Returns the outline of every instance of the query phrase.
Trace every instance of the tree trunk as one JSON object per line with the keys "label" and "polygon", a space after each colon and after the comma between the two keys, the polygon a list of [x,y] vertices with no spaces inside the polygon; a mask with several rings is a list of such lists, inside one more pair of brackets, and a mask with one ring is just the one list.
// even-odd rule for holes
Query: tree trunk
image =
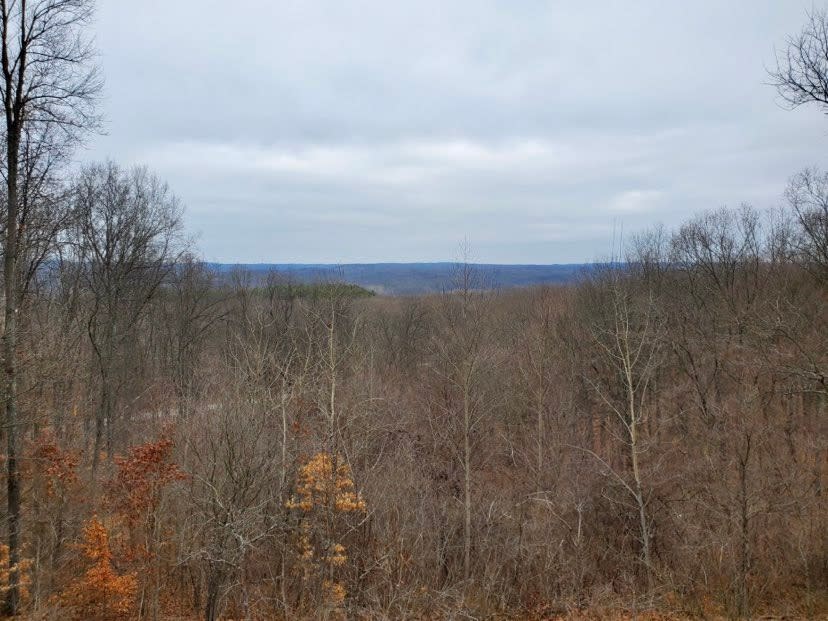
{"label": "tree trunk", "polygon": [[219,610],[219,593],[221,586],[221,579],[219,572],[216,568],[210,568],[208,577],[206,599],[205,612],[204,617],[205,621],[217,621]]}
{"label": "tree trunk", "polygon": [[471,449],[470,439],[471,415],[470,409],[468,385],[465,385],[464,398],[464,454],[463,458],[464,476],[464,546],[463,569],[464,580],[468,581],[470,577],[471,535]]}
{"label": "tree trunk", "polygon": [[103,449],[105,429],[110,416],[111,402],[111,396],[108,377],[106,373],[101,373],[101,402],[95,420],[94,440],[93,444],[92,467],[92,478],[94,483],[100,462],[100,455]]}
{"label": "tree trunk", "polygon": [[3,335],[3,347],[5,380],[5,397],[7,448],[7,497],[9,564],[9,584],[4,609],[5,614],[12,615],[18,612],[20,596],[19,587],[20,533],[21,501],[20,479],[17,460],[18,446],[17,371],[16,360],[17,336],[17,310],[18,198],[18,167],[19,137],[12,131],[7,140],[7,217],[4,256],[5,331]]}
{"label": "tree trunk", "polygon": [[647,596],[651,597],[653,590],[653,584],[651,554],[651,539],[646,510],[646,503],[638,458],[639,448],[638,444],[637,421],[633,417],[630,427],[630,443],[632,466],[635,485],[635,498],[638,510],[642,547],[642,557],[645,567],[647,582]]}
{"label": "tree trunk", "polygon": [[747,586],[747,577],[750,567],[749,517],[748,492],[748,465],[751,448],[751,436],[746,433],[744,454],[739,456],[739,497],[740,527],[739,531],[740,537],[739,568],[737,581],[736,596],[737,612],[740,618],[746,618],[749,608]]}

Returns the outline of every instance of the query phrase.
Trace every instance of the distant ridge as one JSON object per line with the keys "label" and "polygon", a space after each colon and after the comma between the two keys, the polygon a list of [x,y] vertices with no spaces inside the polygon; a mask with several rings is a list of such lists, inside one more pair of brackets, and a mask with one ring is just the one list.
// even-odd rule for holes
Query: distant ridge
{"label": "distant ridge", "polygon": [[[431,263],[361,263],[339,264],[271,264],[265,263],[243,264],[207,263],[217,274],[226,274],[239,269],[256,275],[276,271],[299,283],[310,283],[329,280],[340,280],[355,284],[385,295],[410,295],[435,292],[451,289],[457,264],[452,262],[435,262]],[[519,287],[546,284],[563,284],[575,282],[592,268],[592,264],[551,264],[547,265],[529,264],[518,265],[506,264],[474,264],[486,287],[501,288]]]}

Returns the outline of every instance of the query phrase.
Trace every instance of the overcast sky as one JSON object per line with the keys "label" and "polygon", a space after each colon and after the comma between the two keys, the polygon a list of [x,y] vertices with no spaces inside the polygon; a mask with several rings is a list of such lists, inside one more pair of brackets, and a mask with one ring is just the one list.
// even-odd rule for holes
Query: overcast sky
{"label": "overcast sky", "polygon": [[186,206],[187,226],[206,260],[233,262],[349,262],[453,260],[464,238],[480,262],[551,263],[590,261],[610,251],[613,228],[634,232],[660,221],[670,226],[703,209],[749,202],[762,209],[779,203],[787,178],[803,167],[828,165],[828,120],[815,109],[783,110],[764,73],[787,35],[799,31],[811,2],[792,0],[582,2],[527,0],[284,1],[264,0],[99,0],[95,32],[107,85],[103,105],[107,134],[92,140],[82,159],[111,158],[124,164],[143,163],[165,178]]}

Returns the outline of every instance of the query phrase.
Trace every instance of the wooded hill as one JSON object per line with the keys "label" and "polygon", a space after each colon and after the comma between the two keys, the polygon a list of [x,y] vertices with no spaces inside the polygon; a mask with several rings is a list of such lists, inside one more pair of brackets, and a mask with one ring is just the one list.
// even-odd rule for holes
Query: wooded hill
{"label": "wooded hill", "polygon": [[[384,295],[416,295],[441,292],[455,287],[453,276],[457,268],[457,263],[446,262],[442,263],[376,263],[352,264],[236,264],[209,263],[208,266],[221,276],[226,277],[238,271],[242,271],[252,278],[264,278],[272,272],[280,273],[285,281],[308,284],[335,281],[349,282]],[[583,277],[593,267],[588,264],[534,265],[477,264],[476,268],[480,274],[481,286],[488,288],[503,288],[572,283]]]}
{"label": "wooded hill", "polygon": [[[57,264],[59,287],[32,288],[20,332],[27,363],[20,381],[22,510],[22,606],[33,613],[80,618],[297,618],[321,616],[368,618],[547,617],[556,611],[631,611],[647,609],[685,616],[754,616],[767,613],[818,616],[828,611],[825,500],[828,387],[828,263],[818,200],[828,196],[828,177],[797,187],[809,201],[772,217],[747,209],[707,212],[674,231],[656,229],[631,243],[624,265],[597,266],[577,285],[485,291],[475,265],[458,265],[450,292],[420,297],[363,297],[346,286],[328,285],[321,296],[288,289],[279,279],[253,285],[240,272],[228,283],[207,266],[184,257],[157,282],[146,269],[113,271],[95,259]],[[128,290],[103,311],[100,292],[125,283]]]}

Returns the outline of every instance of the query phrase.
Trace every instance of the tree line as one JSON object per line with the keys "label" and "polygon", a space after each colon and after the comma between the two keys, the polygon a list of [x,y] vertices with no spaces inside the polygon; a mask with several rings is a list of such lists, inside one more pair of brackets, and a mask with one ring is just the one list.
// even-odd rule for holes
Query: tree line
{"label": "tree line", "polygon": [[[70,229],[76,250],[95,247],[82,262],[73,252],[37,271],[21,309],[18,391],[21,500],[21,553],[16,566],[5,560],[5,590],[17,579],[24,609],[79,618],[159,618],[197,614],[206,619],[327,617],[440,618],[510,612],[541,617],[580,609],[669,610],[697,616],[750,616],[772,611],[817,615],[825,610],[826,361],[828,341],[826,240],[810,224],[826,215],[828,177],[809,171],[792,179],[786,208],[764,214],[747,207],[707,212],[672,230],[656,228],[631,240],[623,259],[598,266],[574,286],[491,291],[476,266],[459,263],[452,289],[439,295],[393,298],[353,296],[353,287],[331,283],[317,296],[304,296],[276,274],[262,283],[241,272],[220,280],[197,260],[178,252],[165,259],[171,232],[144,237],[138,219],[123,228],[102,214],[93,240],[84,240],[85,223]],[[84,206],[92,183],[105,196],[130,196],[136,182],[150,183],[142,170],[129,175],[110,166],[85,172],[73,191]],[[157,205],[175,206],[156,191]]]}

